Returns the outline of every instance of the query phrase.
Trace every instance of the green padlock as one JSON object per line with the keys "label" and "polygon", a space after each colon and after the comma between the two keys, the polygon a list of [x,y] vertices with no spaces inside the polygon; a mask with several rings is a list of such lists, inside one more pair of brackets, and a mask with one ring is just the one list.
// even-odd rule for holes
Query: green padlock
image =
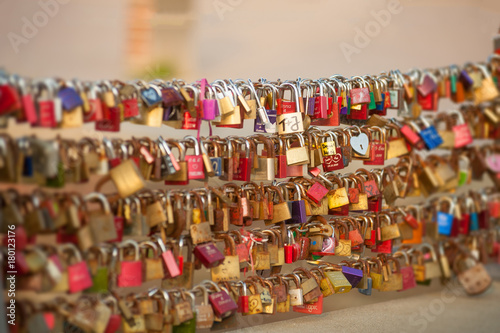
{"label": "green padlock", "polygon": [[65,183],[65,172],[64,165],[62,161],[59,161],[57,165],[57,174],[53,177],[47,177],[46,182],[46,186],[48,187],[59,188],[64,187]]}
{"label": "green padlock", "polygon": [[95,255],[95,261],[96,259],[95,267],[91,267],[92,278],[93,284],[90,288],[86,289],[86,292],[93,293],[104,293],[109,292],[109,288],[108,284],[109,278],[109,272],[107,262],[107,254],[104,249],[99,247],[100,248],[93,248],[87,253],[91,254],[91,253]]}

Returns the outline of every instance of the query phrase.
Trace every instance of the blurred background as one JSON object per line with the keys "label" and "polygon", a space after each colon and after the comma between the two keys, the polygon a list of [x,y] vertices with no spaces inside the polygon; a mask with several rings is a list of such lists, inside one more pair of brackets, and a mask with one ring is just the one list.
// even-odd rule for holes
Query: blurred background
{"label": "blurred background", "polygon": [[[117,79],[161,77],[174,77],[193,80],[205,77],[210,80],[229,77],[258,78],[262,76],[268,78],[320,77],[337,73],[345,75],[376,73],[390,69],[447,65],[453,63],[484,60],[491,51],[491,37],[497,32],[500,2],[495,0],[311,0],[307,1],[295,0],[106,0],[42,0],[30,1],[0,0],[0,66],[11,72],[36,77],[57,75],[64,78],[97,79]],[[356,43],[357,32],[368,29],[372,35],[366,43]],[[377,19],[377,13],[388,12],[390,17]],[[37,32],[29,31],[26,22],[31,22]],[[343,46],[352,53],[346,58]],[[391,7],[398,8],[391,13]]]}

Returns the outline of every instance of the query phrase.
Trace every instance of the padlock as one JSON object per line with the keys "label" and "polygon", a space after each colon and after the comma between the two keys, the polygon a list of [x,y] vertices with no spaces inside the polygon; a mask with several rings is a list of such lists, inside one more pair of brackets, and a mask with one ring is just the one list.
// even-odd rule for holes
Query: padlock
{"label": "padlock", "polygon": [[[339,234],[338,243],[336,244],[335,251],[335,255],[338,256],[350,256],[351,254],[351,250],[352,244],[350,239],[349,238],[349,234],[347,225],[343,222],[338,222],[335,226],[340,226],[339,230]],[[342,233],[340,233],[340,229],[342,229]]]}
{"label": "padlock", "polygon": [[[72,244],[66,244],[59,246],[59,250],[61,257],[66,253],[70,254],[69,255],[66,260],[68,264],[67,269],[67,274],[69,289],[69,293],[76,293],[91,287],[92,285],[92,279],[86,262],[82,260],[81,254],[77,248]],[[74,263],[70,263],[73,261],[70,259],[74,259]]]}
{"label": "padlock", "polygon": [[329,176],[329,180],[336,184],[337,188],[329,191],[327,196],[328,198],[328,206],[330,210],[336,208],[344,206],[349,205],[349,200],[346,188],[343,185],[341,179],[336,176]]}
{"label": "padlock", "polygon": [[[458,280],[463,287],[467,294],[472,295],[478,295],[483,293],[488,290],[492,283],[492,279],[485,267],[469,254],[462,253],[457,255],[453,263],[453,271],[458,275]],[[474,266],[470,267],[467,263],[467,259],[472,259]],[[462,262],[462,267],[459,266]]]}
{"label": "padlock", "polygon": [[[423,254],[424,261],[423,262],[425,274],[425,280],[442,277],[442,273],[438,259],[433,247],[427,243],[422,243],[420,247]],[[425,260],[425,253],[430,254],[430,260]],[[424,252],[425,249],[429,252]]]}
{"label": "padlock", "polygon": [[304,304],[303,296],[303,292],[300,286],[301,286],[301,282],[300,278],[298,274],[293,273],[285,275],[285,281],[293,281],[295,285],[295,288],[291,288],[289,285],[289,287],[290,303],[291,306],[300,306]]}
{"label": "padlock", "polygon": [[[259,285],[253,280],[246,280],[249,285],[248,291],[249,289],[250,293],[251,294],[245,297],[248,298],[248,311],[246,312],[242,312],[243,315],[250,315],[263,313],[263,306],[261,294],[259,292],[257,286]],[[242,304],[242,310],[244,310],[244,304]],[[263,288],[259,286],[261,289]],[[241,301],[244,302],[244,300]]]}
{"label": "padlock", "polygon": [[[452,129],[454,121],[454,118],[450,114],[446,113],[438,113],[434,119],[434,124],[433,122],[434,127],[438,130],[438,134],[440,135],[444,142],[438,148],[443,148],[450,149],[454,148],[455,142],[455,133]],[[444,123],[445,126],[439,126]]]}
{"label": "padlock", "polygon": [[331,264],[324,268],[324,272],[325,276],[329,279],[333,287],[336,294],[340,294],[349,292],[352,288],[352,285],[342,272],[342,266]]}
{"label": "padlock", "polygon": [[[221,116],[226,116],[234,113],[235,111],[236,103],[233,95],[224,81],[220,80],[215,80],[216,84],[211,84],[215,91],[215,96],[217,100],[218,106],[219,111]],[[220,82],[223,85],[219,85]]]}
{"label": "padlock", "polygon": [[[364,182],[361,176],[353,175],[352,175],[348,177],[354,180],[354,185],[357,190],[359,190],[358,202],[356,203],[351,203],[348,208],[352,211],[363,211],[368,209],[368,195],[366,191],[366,189],[364,185]],[[375,193],[378,192],[378,187],[372,186],[371,190],[370,188],[371,193]]]}
{"label": "padlock", "polygon": [[421,191],[424,196],[428,196],[438,190],[440,186],[440,184],[434,172],[424,161],[419,155],[415,155],[417,161],[419,165],[415,169],[419,182],[419,187]]}
{"label": "padlock", "polygon": [[455,140],[454,143],[454,148],[462,148],[472,143],[473,141],[472,135],[468,124],[464,120],[462,113],[456,111],[449,113],[450,117],[456,115],[456,123],[452,128],[454,135]]}
{"label": "padlock", "polygon": [[101,100],[99,101],[101,105],[100,110],[102,114],[101,119],[95,119],[95,129],[99,131],[108,131],[115,132],[120,130],[121,114],[122,114],[123,106],[119,97],[119,93],[118,89],[112,86],[111,82],[107,81],[103,81],[100,85],[101,89]]}
{"label": "padlock", "polygon": [[224,261],[220,265],[211,268],[211,277],[212,281],[216,282],[227,281],[238,281],[240,278],[240,263],[238,255],[236,252],[236,248],[235,243],[232,237],[228,235],[220,235],[220,237],[224,239],[226,251]]}
{"label": "padlock", "polygon": [[184,139],[184,145],[192,145],[195,151],[195,155],[186,155],[185,158],[187,164],[188,172],[188,178],[191,180],[201,179],[205,179],[205,175],[203,157],[200,147],[200,144],[194,136],[186,136]]}
{"label": "padlock", "polygon": [[[141,249],[146,249],[146,255],[142,255],[143,261],[143,273],[144,281],[149,281],[161,279],[165,277],[162,260],[159,255],[158,248],[156,244],[150,241],[145,241],[139,244]],[[150,254],[147,253],[151,250]]]}
{"label": "padlock", "polygon": [[[92,286],[85,291],[89,292],[102,293],[109,291],[109,264],[107,261],[107,253],[105,249],[101,247],[94,247],[87,252],[87,256],[86,260],[89,264],[92,277]],[[95,252],[94,257],[95,259],[91,261],[89,257],[92,252]],[[96,263],[92,266],[91,263]]]}
{"label": "padlock", "polygon": [[350,227],[350,230],[348,231],[349,235],[349,240],[351,240],[351,244],[354,248],[355,247],[364,243],[364,237],[361,233],[361,228],[359,222],[355,219],[354,218],[346,217],[345,219],[348,223],[348,227]]}
{"label": "padlock", "polygon": [[292,230],[288,229],[287,230],[287,238],[285,246],[284,244],[285,259],[285,263],[292,263],[296,261],[299,256],[299,245],[295,243],[295,237],[294,239]]}
{"label": "padlock", "polygon": [[277,195],[278,202],[276,203],[272,200],[268,203],[273,206],[272,211],[273,209],[272,219],[266,220],[265,219],[265,223],[272,224],[288,220],[292,218],[291,212],[288,205],[284,200],[283,196],[281,192],[277,187],[273,186],[269,186],[268,194],[275,193],[275,200]]}
{"label": "padlock", "polygon": [[[325,151],[326,150],[322,149],[323,155],[323,171],[328,172],[338,170],[344,168],[344,163],[342,150],[338,142],[337,136],[337,132],[329,132],[329,136],[331,133],[333,140],[335,149],[335,153],[332,155],[324,155]],[[328,152],[332,152],[332,145],[328,143],[326,144],[331,147],[328,150]],[[322,146],[323,149],[323,143],[327,143],[323,141]]]}
{"label": "padlock", "polygon": [[380,288],[383,282],[384,278],[382,270],[382,262],[377,258],[373,260],[375,261],[369,260],[367,261],[368,265],[374,265],[376,266],[376,270],[374,269],[370,266],[370,273],[369,273],[372,280],[372,289],[380,290]]}
{"label": "padlock", "polygon": [[384,225],[380,221],[381,240],[384,241],[394,239],[401,237],[401,233],[400,233],[398,225],[394,220],[390,214],[389,214],[384,213],[379,215],[382,219],[381,221],[384,221],[388,224]]}
{"label": "padlock", "polygon": [[38,106],[38,126],[43,127],[49,127],[53,128],[58,125],[58,121],[62,116],[62,106],[60,98],[56,96],[55,90],[57,86],[54,80],[48,79],[38,82],[35,87],[35,93]]}
{"label": "padlock", "polygon": [[410,259],[406,251],[398,251],[394,253],[394,258],[404,257],[404,265],[400,265],[400,269],[399,270],[402,276],[402,287],[400,291],[411,289],[416,287],[416,282],[414,270],[412,265],[411,264]]}
{"label": "padlock", "polygon": [[428,122],[425,117],[419,117],[420,120],[424,128],[420,127],[418,133],[429,150],[435,149],[443,143],[443,140],[439,135],[435,127]]}
{"label": "padlock", "polygon": [[[167,142],[162,138],[164,137],[159,136],[158,141],[158,152],[160,155],[158,160],[155,165],[156,180],[163,179],[169,175],[173,175],[180,171],[181,167],[179,163],[173,154]],[[184,162],[183,149],[183,145],[179,143],[179,159]]]}
{"label": "padlock", "polygon": [[[436,213],[436,222],[438,225],[438,230],[439,234],[448,236],[451,234],[454,221],[454,217],[455,201],[449,197],[441,197],[437,203],[438,207],[438,211]],[[443,202],[447,202],[447,212],[440,211],[443,208],[440,208]]]}
{"label": "padlock", "polygon": [[199,244],[194,248],[193,253],[198,260],[207,268],[215,267],[221,264],[224,260],[224,256],[217,248],[213,242],[206,242],[208,243]]}
{"label": "padlock", "polygon": [[[273,85],[268,83],[262,84],[262,88],[264,95],[269,97],[269,103],[264,103],[265,97],[256,98],[257,110],[257,117],[254,122],[254,132],[263,133],[276,133],[276,129],[277,109],[276,97],[278,93],[277,87]],[[252,90],[254,86],[249,85]]]}
{"label": "padlock", "polygon": [[[286,161],[287,165],[292,166],[298,165],[309,164],[309,156],[302,134],[293,134],[292,137],[298,138],[298,147],[290,147],[290,141],[286,139]],[[290,176],[289,174],[286,175]]]}
{"label": "padlock", "polygon": [[259,135],[253,139],[258,152],[259,144],[263,144],[264,147],[260,154],[256,154],[255,158],[258,165],[257,168],[252,168],[251,175],[251,179],[255,181],[258,180],[273,181],[275,178],[275,153],[274,144],[272,140],[264,136]]}
{"label": "padlock", "polygon": [[371,296],[373,284],[373,281],[370,275],[370,265],[364,260],[358,259],[358,263],[361,264],[361,267],[363,271],[363,277],[357,286],[358,290],[358,292],[362,294],[367,296]]}
{"label": "padlock", "polygon": [[64,128],[81,127],[83,124],[83,101],[79,93],[72,87],[70,82],[66,82],[62,88],[58,91],[57,96],[61,101],[63,112],[62,111],[61,127]]}
{"label": "padlock", "polygon": [[257,271],[262,270],[269,270],[271,267],[270,255],[268,247],[268,243],[267,239],[264,239],[264,234],[257,233],[257,237],[262,238],[262,241],[254,241],[254,244],[252,246],[252,250],[250,253],[251,257],[252,269]]}
{"label": "padlock", "polygon": [[[350,136],[349,142],[352,148],[352,152],[353,158],[362,159],[370,159],[370,155],[371,151],[370,146],[370,132],[365,128],[359,128],[358,126],[354,126],[346,131]],[[343,165],[346,165],[345,160]]]}
{"label": "padlock", "polygon": [[196,329],[204,329],[211,328],[214,322],[214,312],[212,307],[209,303],[208,296],[208,291],[205,286],[201,285],[196,285],[198,286],[194,287],[192,293],[194,298],[197,291],[201,291],[203,299],[202,303],[194,306],[195,310],[196,318]]}
{"label": "padlock", "polygon": [[[370,160],[363,160],[363,165],[384,165],[386,157],[386,147],[385,130],[377,126],[373,126],[370,130],[371,134],[371,147]],[[378,141],[375,137],[375,133],[378,133]]]}
{"label": "padlock", "polygon": [[[236,88],[230,85],[224,93],[228,97],[230,96],[231,103],[234,107],[233,111],[229,113],[222,112],[220,121],[214,123],[218,127],[241,128],[243,128],[244,112],[244,108],[240,106],[237,102],[235,97],[238,93]],[[222,104],[219,103],[219,109],[222,110]],[[219,100],[219,102],[224,100]]]}
{"label": "padlock", "polygon": [[[176,147],[179,151],[179,159],[177,162],[179,169],[175,173],[171,174],[168,167],[165,168],[165,172],[162,172],[162,176],[165,181],[165,185],[186,185],[189,183],[188,170],[188,164],[185,158],[186,157],[185,152],[185,147],[183,143],[171,140],[167,140],[167,144],[171,144],[171,145]],[[174,161],[170,155],[169,154],[169,160]],[[165,150],[165,154],[163,158],[169,153]],[[163,169],[163,163],[162,165],[162,171]],[[175,162],[173,165],[175,166]]]}
{"label": "padlock", "polygon": [[[398,126],[394,124],[389,124],[385,127],[388,129],[387,136],[387,160],[395,157],[399,157],[405,155],[409,153],[406,143],[405,139],[404,139]],[[396,132],[396,136],[391,135]]]}
{"label": "padlock", "polygon": [[311,116],[314,119],[328,119],[328,98],[325,91],[326,87],[325,83],[319,80],[311,81],[312,87],[314,94],[314,107],[313,112]]}
{"label": "padlock", "polygon": [[[288,224],[306,223],[307,222],[305,201],[302,198],[302,192],[298,184],[289,182],[287,183],[278,183],[277,186],[279,186],[286,191],[287,195],[287,201],[288,209],[291,215],[291,218],[284,221]],[[296,191],[293,191],[293,195],[290,199],[289,192],[289,187],[294,187]],[[278,206],[278,212],[281,208],[280,203],[274,206]]]}
{"label": "padlock", "polygon": [[[117,277],[117,283],[118,287],[134,287],[142,285],[143,279],[143,275],[142,262],[140,259],[140,255],[139,246],[137,242],[130,240],[120,243],[119,260],[120,260],[119,267],[120,267],[118,276]],[[124,250],[128,247],[132,247],[134,253],[133,260],[124,260]]]}
{"label": "padlock", "polygon": [[342,269],[342,273],[349,282],[351,284],[352,288],[356,288],[357,286],[360,282],[363,277],[363,270],[352,267],[347,265],[343,265],[341,264]]}
{"label": "padlock", "polygon": [[[399,291],[403,289],[403,278],[402,274],[400,270],[400,262],[392,256],[388,256],[386,260],[386,264],[388,265],[390,271],[388,277],[387,281],[383,281],[380,287],[379,291]],[[392,269],[389,263],[392,262],[393,264]]]}
{"label": "padlock", "polygon": [[181,290],[170,293],[173,305],[173,331],[186,332],[196,332],[196,322],[195,301],[195,297],[193,293],[184,291]]}
{"label": "padlock", "polygon": [[210,286],[209,291],[209,301],[213,308],[214,313],[216,317],[222,318],[226,318],[232,315],[237,311],[238,307],[234,301],[225,290],[221,289],[217,284],[212,281],[205,280],[200,283],[204,285]]}
{"label": "padlock", "polygon": [[474,87],[473,95],[474,97],[474,104],[477,105],[486,101],[492,100],[497,97],[498,97],[499,93],[490,74],[484,65],[475,64],[475,67],[479,69],[482,74],[482,80],[479,87]]}
{"label": "padlock", "polygon": [[237,163],[233,171],[233,179],[243,181],[250,181],[251,172],[253,168],[254,158],[256,158],[256,153],[254,141],[249,139],[243,140],[237,140],[238,147],[242,146],[246,147],[235,154],[237,154]]}
{"label": "padlock", "polygon": [[89,202],[94,201],[98,201],[101,206],[101,210],[94,210],[88,212],[89,224],[90,229],[92,233],[92,238],[94,243],[98,243],[115,240],[119,236],[115,225],[114,218],[110,208],[109,203],[105,196],[102,193],[94,192],[89,194],[84,197],[85,205]]}
{"label": "padlock", "polygon": [[178,258],[176,248],[171,244],[172,249],[167,249],[166,245],[160,236],[155,236],[156,240],[160,248],[161,256],[163,260],[164,266],[166,268],[165,273],[166,278],[174,278],[182,274],[181,273],[177,260]]}

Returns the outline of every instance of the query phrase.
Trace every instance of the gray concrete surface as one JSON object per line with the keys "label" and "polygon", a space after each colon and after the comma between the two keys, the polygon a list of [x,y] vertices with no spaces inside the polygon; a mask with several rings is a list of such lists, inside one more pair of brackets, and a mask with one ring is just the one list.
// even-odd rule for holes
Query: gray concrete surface
{"label": "gray concrete surface", "polygon": [[[420,294],[409,297],[395,299],[378,303],[332,311],[319,315],[309,315],[278,322],[234,330],[241,333],[252,332],[266,333],[295,332],[452,332],[500,332],[500,267],[489,265],[488,269],[494,279],[492,286],[485,294],[473,297],[465,295],[462,289],[455,283],[451,283],[446,286],[427,293],[425,288],[419,287]],[[330,302],[337,295],[333,295],[326,299]]]}

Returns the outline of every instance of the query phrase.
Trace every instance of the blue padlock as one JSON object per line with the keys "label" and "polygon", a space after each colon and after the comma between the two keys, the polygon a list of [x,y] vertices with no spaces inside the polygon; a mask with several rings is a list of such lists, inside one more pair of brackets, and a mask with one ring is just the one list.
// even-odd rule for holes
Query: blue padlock
{"label": "blue padlock", "polygon": [[423,117],[418,118],[420,119],[422,123],[425,127],[424,128],[420,130],[419,134],[424,142],[426,146],[429,150],[435,149],[443,143],[443,139],[442,138],[438,133],[435,127],[428,122],[427,121],[424,117]]}
{"label": "blue padlock", "polygon": [[449,208],[447,212],[438,211],[436,215],[436,219],[438,226],[438,233],[442,235],[450,236],[452,230],[454,217],[453,211],[455,207],[455,202],[451,198],[447,197],[443,197],[438,201],[438,205],[440,205],[442,201],[447,201],[449,204]]}
{"label": "blue padlock", "polygon": [[142,99],[146,104],[149,107],[155,106],[163,101],[162,98],[162,93],[159,87],[152,85],[152,84],[146,87],[144,87],[141,91],[141,95]]}
{"label": "blue padlock", "polygon": [[466,201],[467,204],[466,207],[470,218],[469,231],[475,231],[479,230],[479,222],[478,215],[475,203],[473,199],[471,198],[467,198]]}

